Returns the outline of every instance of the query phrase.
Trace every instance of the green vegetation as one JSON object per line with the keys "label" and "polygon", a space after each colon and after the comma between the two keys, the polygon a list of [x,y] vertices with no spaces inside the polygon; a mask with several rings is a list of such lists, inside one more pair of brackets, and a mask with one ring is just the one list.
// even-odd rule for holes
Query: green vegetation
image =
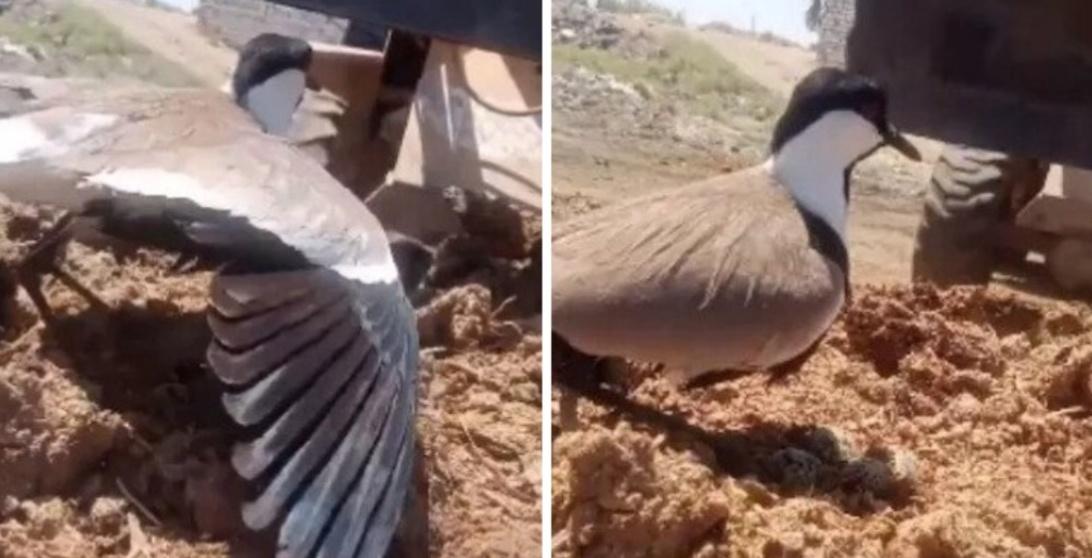
{"label": "green vegetation", "polygon": [[599,0],[597,7],[601,10],[618,13],[631,13],[651,14],[664,17],[668,21],[680,24],[684,23],[683,12],[674,12],[667,8],[651,0]]}
{"label": "green vegetation", "polygon": [[680,31],[664,34],[659,41],[662,48],[648,56],[629,56],[609,50],[581,48],[570,45],[555,45],[554,50],[554,63],[558,70],[579,66],[600,73],[607,73],[634,85],[638,92],[647,97],[659,96],[683,103],[685,108],[719,121],[727,121],[740,112],[741,105],[746,105],[751,116],[762,122],[776,114],[781,102],[776,95],[745,75],[707,44]]}
{"label": "green vegetation", "polygon": [[89,56],[123,56],[129,54],[132,47],[116,28],[103,20],[94,12],[86,8],[72,4],[64,4],[54,13],[46,16],[39,24],[23,24],[0,17],[0,34],[17,43],[51,49],[63,49]]}
{"label": "green vegetation", "polygon": [[115,26],[91,9],[71,3],[63,3],[50,10],[28,20],[25,14],[16,15],[15,10],[0,16],[0,37],[40,52],[43,58],[42,73],[49,75],[71,75],[85,77],[129,77],[167,86],[192,86],[198,83],[184,68],[162,58],[128,39]]}

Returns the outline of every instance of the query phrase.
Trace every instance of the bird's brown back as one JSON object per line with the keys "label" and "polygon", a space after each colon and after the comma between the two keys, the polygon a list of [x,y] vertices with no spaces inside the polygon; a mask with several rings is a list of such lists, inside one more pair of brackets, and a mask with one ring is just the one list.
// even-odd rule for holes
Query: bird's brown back
{"label": "bird's brown back", "polygon": [[761,166],[620,203],[561,224],[556,229],[553,246],[553,300],[555,329],[579,347],[579,337],[604,335],[614,340],[604,344],[627,344],[630,337],[636,347],[707,338],[715,341],[725,336],[743,337],[784,328],[790,335],[795,324],[807,324],[801,313],[816,312],[816,321],[823,321],[836,296],[840,304],[842,272],[813,247],[805,221],[789,194]]}

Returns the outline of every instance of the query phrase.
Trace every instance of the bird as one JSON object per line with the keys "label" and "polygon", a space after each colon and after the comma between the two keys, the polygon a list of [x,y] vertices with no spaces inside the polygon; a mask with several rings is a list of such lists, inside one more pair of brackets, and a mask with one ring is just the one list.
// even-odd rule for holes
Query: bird
{"label": "bird", "polygon": [[920,160],[920,153],[888,120],[888,97],[883,88],[870,78],[833,68],[819,68],[806,75],[796,86],[772,133],[769,159],[750,168],[631,199],[596,210],[554,226],[552,260],[553,341],[586,356],[621,358],[663,365],[671,382],[685,386],[709,372],[769,370],[802,355],[817,343],[839,313],[849,294],[849,262],[846,237],[850,174],[855,164],[884,145],[891,146],[913,160]]}
{"label": "bird", "polygon": [[285,129],[302,92],[309,55],[305,41],[265,34],[244,46],[234,77],[234,96],[219,91],[124,88],[106,95],[90,91],[48,96],[0,119],[0,193],[14,201],[51,206],[65,213],[15,266],[17,277],[48,324],[52,313],[39,285],[42,273],[64,274],[56,264],[59,249],[71,238],[106,237],[194,256],[217,266],[209,289],[207,319],[212,335],[205,359],[223,389],[221,404],[240,429],[230,457],[234,470],[258,490],[239,512],[248,529],[276,532],[276,556],[372,557],[385,555],[397,527],[413,469],[418,343],[414,312],[402,287],[396,260],[382,226],[363,204],[313,160],[275,133]]}

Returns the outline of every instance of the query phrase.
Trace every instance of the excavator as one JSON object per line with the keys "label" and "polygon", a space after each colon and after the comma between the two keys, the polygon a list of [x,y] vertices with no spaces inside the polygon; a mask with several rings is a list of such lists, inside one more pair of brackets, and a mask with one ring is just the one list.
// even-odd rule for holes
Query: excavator
{"label": "excavator", "polygon": [[875,78],[891,92],[890,118],[905,131],[946,142],[931,174],[917,232],[912,271],[913,279],[941,284],[986,284],[999,268],[1036,265],[1066,291],[1076,294],[1092,291],[1092,170],[1092,58],[1092,4],[1079,0],[1044,0],[1036,3],[1007,0],[887,0],[826,0],[823,10],[838,8],[837,18],[852,14],[843,52],[846,68]]}

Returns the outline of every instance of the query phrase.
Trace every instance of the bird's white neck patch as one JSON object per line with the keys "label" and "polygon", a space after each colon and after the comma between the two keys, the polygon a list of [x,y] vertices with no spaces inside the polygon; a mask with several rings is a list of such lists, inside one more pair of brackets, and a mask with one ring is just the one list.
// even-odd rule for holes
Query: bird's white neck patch
{"label": "bird's white neck patch", "polygon": [[77,114],[52,126],[46,125],[48,120],[43,117],[40,121],[34,117],[42,113],[34,113],[0,120],[0,164],[17,162],[30,159],[57,156],[66,152],[76,143],[85,139],[95,132],[111,125],[119,119],[117,115],[93,113]]}
{"label": "bird's white neck patch", "polygon": [[282,135],[290,128],[294,114],[306,88],[306,74],[300,69],[288,69],[275,74],[261,83],[255,85],[248,90],[244,98],[244,106],[260,124],[267,133]]}
{"label": "bird's white neck patch", "polygon": [[844,185],[845,169],[874,148],[883,140],[874,125],[854,111],[840,110],[826,114],[785,143],[766,163],[766,168],[786,187],[800,206],[825,221],[844,239],[848,206]]}

